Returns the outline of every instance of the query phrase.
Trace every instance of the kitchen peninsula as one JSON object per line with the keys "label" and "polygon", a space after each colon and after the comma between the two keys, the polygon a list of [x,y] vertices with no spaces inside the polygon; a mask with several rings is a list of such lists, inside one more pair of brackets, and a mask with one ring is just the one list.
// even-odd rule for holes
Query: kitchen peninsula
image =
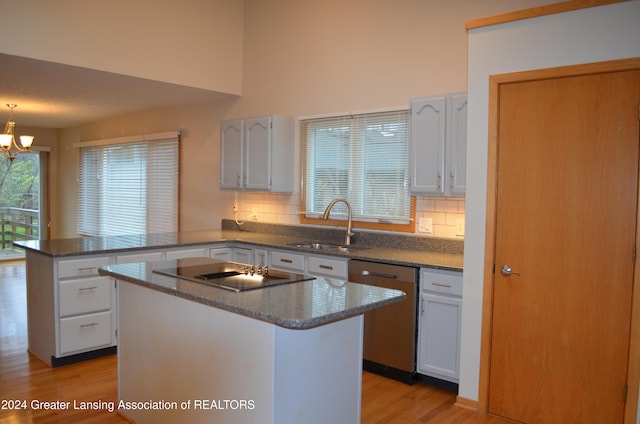
{"label": "kitchen peninsula", "polygon": [[100,269],[100,274],[118,279],[119,332],[118,337],[118,387],[120,403],[150,401],[167,406],[157,409],[121,409],[120,413],[137,422],[177,422],[272,423],[359,422],[360,410],[363,316],[364,311],[403,301],[403,292],[324,278],[295,282],[238,292],[154,272],[169,267],[200,267],[221,262],[206,258],[190,258],[177,261],[113,265]]}

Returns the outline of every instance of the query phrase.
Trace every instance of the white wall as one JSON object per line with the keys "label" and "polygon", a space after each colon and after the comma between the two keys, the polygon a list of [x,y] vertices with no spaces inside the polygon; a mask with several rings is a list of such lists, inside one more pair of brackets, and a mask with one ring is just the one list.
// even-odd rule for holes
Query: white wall
{"label": "white wall", "polygon": [[460,396],[472,400],[478,399],[482,305],[484,247],[485,239],[488,113],[488,77],[494,74],[603,61],[640,56],[640,1],[636,0],[482,28],[471,30],[469,34],[468,123],[468,186],[466,199],[467,215],[466,224],[462,328]]}
{"label": "white wall", "polygon": [[[185,129],[181,209],[183,230],[218,228],[221,218],[232,218],[233,193],[218,190],[219,139],[217,129],[221,119],[276,113],[295,117],[408,106],[410,97],[467,90],[467,35],[464,24],[470,19],[548,3],[555,0],[459,0],[452,2],[429,0],[267,0],[216,0],[211,7],[208,1],[189,0],[185,2],[142,0],[137,7],[121,6],[126,11],[124,33],[132,36],[132,17],[146,6],[148,21],[142,29],[156,32],[150,23],[176,21],[171,30],[190,34],[177,53],[164,26],[155,43],[145,42],[143,47],[136,41],[124,50],[128,59],[133,54],[126,73],[149,78],[147,66],[138,60],[135,50],[149,45],[151,53],[165,50],[178,64],[174,69],[183,81],[191,78],[194,67],[211,65],[210,60],[226,63],[227,59],[220,51],[220,40],[208,38],[192,39],[194,27],[201,25],[215,26],[216,20],[204,25],[209,16],[219,17],[216,8],[230,9],[233,23],[237,4],[243,4],[242,23],[224,39],[235,47],[238,36],[241,40],[243,94],[238,100],[221,100],[219,104],[201,105],[140,113],[61,131],[60,178],[60,206],[55,212],[54,237],[75,237],[77,159],[70,146],[72,142],[181,128]],[[113,51],[130,41],[115,34],[109,43],[112,31],[109,25],[118,17],[108,10],[102,19],[99,7],[90,20],[96,29],[89,39],[98,37],[100,42],[83,48],[75,41],[86,27],[84,21],[74,25],[59,11],[53,11],[50,19],[63,21],[58,35],[47,21],[43,24],[54,40],[72,39],[70,63],[82,66],[88,54],[87,63],[100,65],[100,51],[113,62]],[[291,194],[238,195],[242,212],[251,212],[254,204],[260,205],[259,215],[270,222],[297,223],[298,192]],[[437,236],[453,236],[456,219],[464,216],[465,201],[422,198],[418,200],[418,216],[432,216]],[[0,4],[25,19],[29,10],[39,21],[45,19],[44,12],[35,10],[34,0],[15,2],[0,0]],[[51,4],[78,5],[78,11],[66,10],[75,21],[86,14],[88,6],[80,0],[51,0]],[[21,36],[16,43],[27,52],[34,48]],[[208,78],[215,84],[219,74],[211,72]],[[184,4],[194,6],[178,12],[171,14]],[[0,41],[0,51],[7,47],[8,40]],[[197,85],[197,76],[185,85]],[[34,28],[34,22],[26,22],[26,28]],[[295,161],[295,179],[300,178]],[[211,42],[211,54],[205,52]]]}
{"label": "white wall", "polygon": [[20,56],[194,87],[241,95],[242,86],[243,2],[239,0],[120,0],[98,1],[72,0],[0,0],[3,22],[0,28],[0,52]]}
{"label": "white wall", "polygon": [[[515,2],[508,0],[492,0],[479,2],[474,0],[439,1],[415,0],[390,1],[370,0],[308,0],[303,2],[288,0],[245,0],[244,93],[230,113],[231,118],[274,112],[296,117],[365,111],[398,107],[408,108],[410,98],[466,90],[467,76],[467,43],[466,20],[549,3],[554,0],[531,0]],[[257,209],[259,221],[297,225],[300,195],[297,189],[292,195],[242,194],[238,196],[239,217],[244,217]],[[456,220],[464,219],[465,199],[418,197],[415,218],[428,217],[433,219],[434,237],[462,238],[456,235]],[[296,167],[295,178],[299,188],[299,173]],[[300,157],[297,145],[296,158]]]}

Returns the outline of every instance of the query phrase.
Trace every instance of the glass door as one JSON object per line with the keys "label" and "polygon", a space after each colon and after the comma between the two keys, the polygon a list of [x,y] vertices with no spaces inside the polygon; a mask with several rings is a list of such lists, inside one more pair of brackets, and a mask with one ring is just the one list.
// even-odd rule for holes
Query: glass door
{"label": "glass door", "polygon": [[12,244],[14,240],[22,240],[47,238],[47,225],[46,202],[46,172],[48,153],[44,152],[20,153],[12,162],[4,155],[0,155],[0,260],[20,259],[24,257],[24,252],[20,249],[15,248]]}

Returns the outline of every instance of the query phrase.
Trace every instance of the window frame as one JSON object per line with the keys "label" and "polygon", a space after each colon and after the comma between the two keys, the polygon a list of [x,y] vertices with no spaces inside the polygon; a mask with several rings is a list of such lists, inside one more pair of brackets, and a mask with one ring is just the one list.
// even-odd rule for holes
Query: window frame
{"label": "window frame", "polygon": [[[314,121],[329,118],[336,118],[336,119],[353,117],[355,114],[338,114],[319,117],[312,117],[300,119],[300,174],[301,182],[300,186],[299,219],[300,224],[328,226],[346,227],[347,222],[346,218],[331,218],[324,220],[319,217],[308,216],[307,207],[307,167],[308,163],[307,150],[308,141],[307,138],[307,124]],[[354,228],[388,231],[415,233],[416,197],[409,193],[409,215],[408,222],[404,223],[388,222],[378,222],[366,220],[359,220],[354,216],[352,222]],[[407,110],[398,108],[381,111],[364,112],[356,114],[359,116],[363,115],[376,114],[387,112],[399,112]],[[407,128],[408,143],[410,143],[410,128]],[[408,176],[410,164],[407,159],[407,174]]]}
{"label": "window frame", "polygon": [[[99,237],[115,235],[148,234],[156,232],[178,232],[180,228],[181,135],[179,130],[169,132],[102,140],[74,143],[74,147],[78,149],[78,180],[77,233],[83,237]],[[144,204],[139,213],[144,228],[128,228],[125,224],[123,233],[113,234],[109,227],[103,227],[101,223],[109,214],[110,205],[105,204],[109,196],[115,193],[111,184],[118,181],[126,181],[127,173],[134,169],[143,171],[144,179],[134,179],[131,186],[122,187],[125,191],[133,189],[132,194]],[[118,170],[114,173],[109,172],[109,159],[113,154],[117,164],[121,160],[132,161],[133,167],[125,168],[125,174]],[[171,189],[171,196],[153,197],[159,193],[157,188],[162,188],[161,192]],[[160,185],[155,180],[157,170],[165,170]],[[83,161],[83,152],[86,148],[88,161],[95,160],[95,164]],[[83,175],[83,168],[87,165],[89,174]],[[83,213],[85,209],[91,214],[83,219]],[[114,179],[105,180],[103,175],[111,175]],[[169,213],[165,212],[168,205],[172,205]],[[84,198],[87,194],[98,197],[92,198]],[[143,189],[136,195],[135,189]],[[143,161],[136,166],[135,161]],[[122,200],[118,196],[116,203]],[[91,213],[92,209],[97,212]]]}

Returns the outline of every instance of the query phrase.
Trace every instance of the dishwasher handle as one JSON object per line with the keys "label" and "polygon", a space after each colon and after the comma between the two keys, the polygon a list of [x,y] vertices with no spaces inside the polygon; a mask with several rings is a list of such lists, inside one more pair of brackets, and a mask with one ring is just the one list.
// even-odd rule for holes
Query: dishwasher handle
{"label": "dishwasher handle", "polygon": [[389,274],[374,272],[366,270],[364,270],[360,273],[365,276],[369,276],[382,278],[395,280],[399,277],[397,275]]}

